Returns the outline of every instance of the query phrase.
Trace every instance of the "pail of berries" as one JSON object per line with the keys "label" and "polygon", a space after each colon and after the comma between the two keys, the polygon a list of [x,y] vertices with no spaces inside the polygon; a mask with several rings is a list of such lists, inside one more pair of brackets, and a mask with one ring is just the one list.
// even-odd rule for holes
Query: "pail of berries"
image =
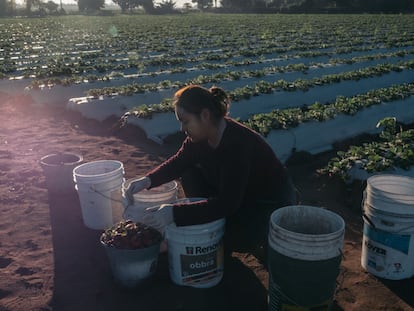
{"label": "pail of berries", "polygon": [[124,220],[105,230],[102,234],[100,239],[101,243],[105,249],[110,262],[112,273],[115,280],[124,287],[135,287],[151,277],[156,271],[162,238],[161,233],[155,229],[142,223],[136,222],[129,220]]}

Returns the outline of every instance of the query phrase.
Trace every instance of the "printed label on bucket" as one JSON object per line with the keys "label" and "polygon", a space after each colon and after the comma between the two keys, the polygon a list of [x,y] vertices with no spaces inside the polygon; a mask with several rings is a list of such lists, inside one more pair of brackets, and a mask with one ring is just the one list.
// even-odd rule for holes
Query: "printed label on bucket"
{"label": "printed label on bucket", "polygon": [[[405,254],[409,254],[409,247],[410,243],[411,235],[403,234],[392,233],[381,230],[376,229],[369,225],[365,225],[363,229],[365,235],[371,240],[393,249],[394,249]],[[384,255],[386,255],[386,251],[384,249]],[[369,245],[367,249],[370,249]]]}
{"label": "printed label on bucket", "polygon": [[185,254],[180,254],[181,270],[182,282],[187,285],[206,283],[212,279],[217,277],[218,274],[223,272],[223,239],[218,242],[207,246],[185,246]]}
{"label": "printed label on bucket", "polygon": [[389,248],[375,242],[364,236],[363,241],[364,249],[362,259],[362,266],[370,272],[377,276],[382,277],[393,279],[398,279],[406,274],[407,271],[406,266],[407,256],[403,255],[398,256],[396,252]]}
{"label": "printed label on bucket", "polygon": [[376,229],[366,224],[364,225],[363,246],[361,257],[361,264],[367,271],[377,276],[392,279],[400,279],[409,277],[413,274],[411,271],[413,266],[411,257],[409,251],[412,240],[410,235],[390,233]]}

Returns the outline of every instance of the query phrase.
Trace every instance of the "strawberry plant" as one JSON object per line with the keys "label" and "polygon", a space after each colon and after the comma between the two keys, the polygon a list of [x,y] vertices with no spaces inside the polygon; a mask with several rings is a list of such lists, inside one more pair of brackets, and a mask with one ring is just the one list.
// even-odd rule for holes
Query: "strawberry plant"
{"label": "strawberry plant", "polygon": [[332,158],[324,168],[318,170],[318,173],[333,176],[338,176],[345,181],[350,180],[349,172],[355,166],[369,173],[379,172],[397,168],[408,169],[414,165],[414,129],[404,130],[398,126],[395,118],[389,117],[379,121],[377,125],[378,128],[382,127],[383,129],[379,136],[378,141],[374,141],[369,143],[365,143],[360,146],[351,146],[347,151],[337,151],[337,157]]}
{"label": "strawberry plant", "polygon": [[370,106],[407,98],[413,95],[414,84],[411,83],[392,86],[388,88],[383,88],[370,91],[364,94],[360,94],[350,97],[338,96],[333,103],[322,104],[318,102],[299,108],[290,108],[281,110],[277,109],[268,113],[256,114],[247,120],[242,122],[251,128],[265,136],[272,130],[279,129],[285,129],[294,127],[304,122],[315,121],[321,122],[325,120],[331,119],[341,114],[350,115],[354,115],[359,111]]}
{"label": "strawberry plant", "polygon": [[161,243],[162,237],[161,233],[155,229],[142,223],[136,222],[130,220],[126,220],[120,222],[109,228],[105,230],[102,234],[100,239],[103,244],[110,247],[114,247],[118,249],[131,249],[129,250],[146,248]]}

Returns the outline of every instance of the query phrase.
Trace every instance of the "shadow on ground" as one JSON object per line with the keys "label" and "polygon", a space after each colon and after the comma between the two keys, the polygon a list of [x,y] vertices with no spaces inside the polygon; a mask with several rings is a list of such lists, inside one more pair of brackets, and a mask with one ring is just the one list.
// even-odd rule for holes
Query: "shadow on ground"
{"label": "shadow on ground", "polygon": [[413,277],[408,279],[402,280],[392,280],[378,279],[396,295],[406,303],[412,307],[414,308],[414,297],[413,293],[414,285],[414,279]]}
{"label": "shadow on ground", "polygon": [[54,278],[54,288],[52,306],[54,311],[92,310],[121,310],[125,308],[136,310],[187,310],[191,311],[204,310],[267,310],[267,290],[253,272],[235,257],[226,263],[223,280],[216,286],[206,289],[199,289],[179,286],[172,283],[169,275],[167,254],[160,254],[157,272],[151,280],[133,289],[126,289],[116,284],[112,277],[108,260],[105,252],[99,243],[101,231],[89,229],[83,225],[79,201],[76,191],[54,193],[49,191],[49,201],[53,239],[55,273]]}

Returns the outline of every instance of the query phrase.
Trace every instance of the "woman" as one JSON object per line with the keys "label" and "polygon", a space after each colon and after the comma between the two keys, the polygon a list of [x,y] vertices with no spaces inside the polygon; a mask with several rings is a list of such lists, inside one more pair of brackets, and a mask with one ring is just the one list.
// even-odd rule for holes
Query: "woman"
{"label": "woman", "polygon": [[285,168],[281,163],[271,148],[260,135],[236,121],[228,117],[229,99],[224,90],[218,87],[206,88],[196,85],[189,85],[177,91],[174,96],[175,114],[181,125],[181,129],[187,136],[177,153],[143,177],[130,185],[125,195],[132,200],[133,194],[144,189],[155,187],[175,179],[181,178],[182,186],[186,197],[199,197],[207,199],[195,202],[163,205],[148,215],[158,222],[158,227],[162,227],[174,221],[177,226],[182,226],[206,223],[222,218],[226,218],[225,242],[225,250],[231,254],[231,250],[254,253],[257,257],[259,249],[267,246],[267,239],[269,216],[277,208],[288,205],[296,204],[295,190]]}

